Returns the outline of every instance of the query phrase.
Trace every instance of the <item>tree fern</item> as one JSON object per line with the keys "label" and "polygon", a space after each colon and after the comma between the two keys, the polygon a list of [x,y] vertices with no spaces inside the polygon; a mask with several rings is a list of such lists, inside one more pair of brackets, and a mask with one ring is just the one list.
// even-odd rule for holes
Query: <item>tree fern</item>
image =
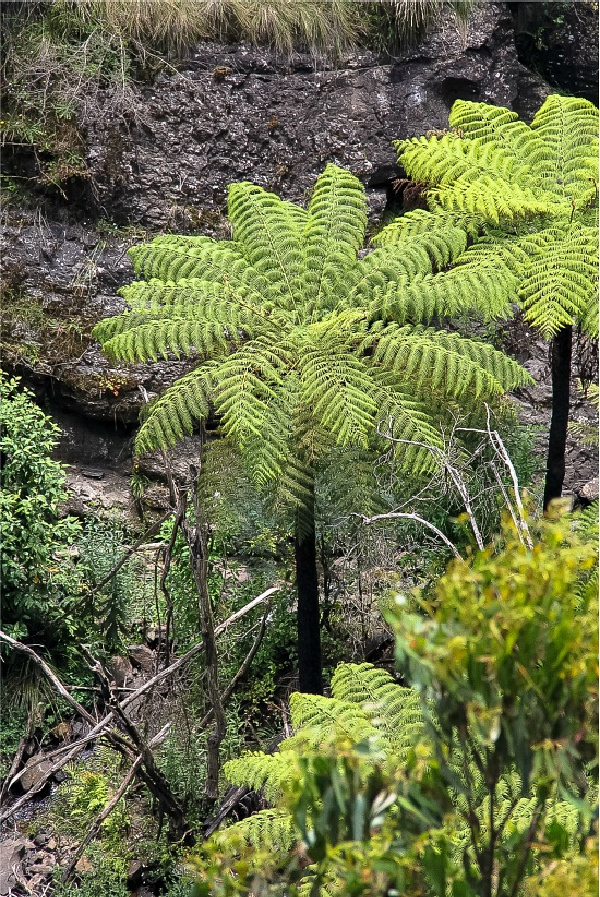
{"label": "tree fern", "polygon": [[471,215],[489,235],[487,241],[478,243],[457,259],[459,266],[472,258],[475,264],[493,265],[501,259],[519,279],[518,293],[528,321],[547,339],[552,339],[553,403],[544,498],[544,507],[561,493],[564,478],[573,324],[596,339],[598,335],[598,110],[587,100],[555,95],[548,97],[529,125],[519,120],[517,114],[505,108],[457,100],[449,116],[451,133],[396,142],[400,160],[411,177],[428,185],[428,203],[443,224],[449,216]]}
{"label": "tree fern", "polygon": [[[129,251],[140,281],[121,289],[129,308],[122,314],[96,325],[95,333],[109,356],[127,361],[188,356],[199,364],[148,408],[136,443],[137,451],[171,447],[214,407],[225,435],[240,449],[251,477],[262,487],[276,489],[297,509],[300,542],[312,538],[314,479],[334,448],[367,448],[382,426],[398,437],[439,444],[439,410],[449,398],[466,404],[474,398],[489,397],[530,380],[525,371],[490,347],[421,324],[477,308],[485,318],[504,313],[517,283],[504,259],[447,269],[474,234],[471,216],[449,216],[445,227],[426,228],[424,214],[378,236],[379,247],[359,260],[367,221],[367,207],[363,187],[351,173],[329,164],[316,183],[306,211],[246,181],[229,188],[228,211],[232,229],[232,240],[217,241],[204,237],[162,236]],[[299,645],[301,688],[322,690],[318,641]],[[418,449],[407,451],[396,442],[398,460],[422,468],[431,463],[429,454]],[[299,592],[299,618],[317,612],[316,576],[313,570],[310,600]]]}

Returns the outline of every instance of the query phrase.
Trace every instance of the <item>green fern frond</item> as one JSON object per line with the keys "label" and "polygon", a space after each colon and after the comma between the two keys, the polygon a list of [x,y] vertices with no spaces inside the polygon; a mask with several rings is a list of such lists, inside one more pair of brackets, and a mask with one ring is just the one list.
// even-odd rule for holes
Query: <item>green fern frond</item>
{"label": "green fern frond", "polygon": [[523,188],[501,178],[483,174],[477,181],[473,182],[457,180],[453,185],[433,187],[428,193],[428,199],[434,208],[438,206],[445,210],[470,213],[494,224],[509,222],[519,218],[528,218],[538,215],[551,214],[552,208],[551,197],[545,200],[529,188]]}
{"label": "green fern frond", "polygon": [[459,258],[465,262],[442,273],[411,277],[378,293],[369,310],[372,319],[393,320],[402,324],[409,322],[429,322],[435,317],[451,317],[477,308],[485,321],[509,313],[511,300],[515,298],[518,282],[499,255],[485,265],[471,260],[468,252]]}
{"label": "green fern frond", "polygon": [[[304,738],[308,737],[312,743],[320,743],[324,733],[339,732],[358,742],[362,739],[376,734],[369,715],[354,703],[315,695],[311,695],[297,692],[290,695],[290,709],[292,724],[295,731],[299,730]],[[290,739],[284,743],[288,747]]]}
{"label": "green fern frond", "polygon": [[308,219],[305,226],[306,256],[308,260],[316,256],[319,260],[324,258],[330,246],[338,245],[352,263],[356,260],[356,254],[363,244],[367,222],[367,202],[364,189],[356,176],[335,165],[330,164],[325,166],[325,171],[317,178],[308,208]]}
{"label": "green fern frond", "polygon": [[154,278],[163,281],[177,281],[187,279],[201,279],[208,282],[231,283],[235,286],[254,286],[257,292],[262,293],[271,285],[255,271],[251,267],[241,251],[230,241],[217,241],[207,237],[180,237],[167,235],[157,237],[150,243],[132,247],[128,251],[137,275],[149,280]]}
{"label": "green fern frond", "polygon": [[233,354],[220,363],[215,401],[221,415],[224,433],[243,448],[253,438],[266,439],[289,426],[283,422],[286,416],[281,405],[281,389],[284,384],[285,361],[265,337],[244,344]]}
{"label": "green fern frond", "polygon": [[554,94],[547,98],[532,120],[531,129],[537,140],[525,146],[530,164],[538,181],[546,190],[554,192],[558,198],[571,201],[578,205],[587,205],[597,195],[598,173],[598,109],[588,100]]}
{"label": "green fern frond", "polygon": [[[449,124],[455,133],[470,140],[478,140],[482,143],[496,143],[501,146],[504,152],[514,160],[517,166],[523,154],[523,149],[532,139],[531,128],[518,119],[518,114],[503,107],[469,101],[457,100],[453,105],[449,118]],[[529,172],[525,169],[525,176]]]}
{"label": "green fern frond", "polygon": [[355,444],[366,448],[377,406],[370,392],[371,384],[368,371],[360,360],[346,353],[336,352],[325,353],[317,347],[306,351],[300,360],[299,372],[303,400],[323,427],[330,432],[339,445]]}
{"label": "green fern frond", "polygon": [[214,840],[220,849],[230,854],[241,853],[247,848],[263,849],[268,846],[271,850],[284,853],[290,849],[296,841],[297,837],[291,816],[287,811],[276,809],[265,809],[219,832],[214,836]]}
{"label": "green fern frond", "polygon": [[[408,440],[422,445],[409,445],[405,443],[395,443],[394,455],[397,462],[405,469],[420,474],[431,472],[436,463],[432,453],[424,446],[443,447],[443,439],[432,418],[431,409],[424,402],[414,399],[404,391],[407,387],[402,378],[397,378],[403,383],[400,389],[396,384],[394,389],[384,388],[379,393],[376,389],[374,394],[379,401],[379,411],[378,428],[381,433],[391,437],[395,440]],[[373,374],[376,384],[388,384],[394,379],[392,374],[374,369]]]}
{"label": "green fern frond", "polygon": [[598,164],[598,111],[590,102],[576,98],[551,95],[542,105],[530,127],[518,120],[516,114],[504,108],[458,100],[453,106],[449,120],[454,133],[438,138],[420,138],[396,143],[401,159],[410,176],[429,184],[433,189],[428,195],[432,203],[448,210],[468,210],[493,223],[513,220],[538,214],[558,214],[562,203],[582,208],[597,200]]}
{"label": "green fern frond", "polygon": [[590,228],[574,224],[568,230],[556,228],[547,233],[549,238],[543,253],[532,258],[523,277],[520,291],[526,318],[548,339],[554,336],[565,326],[570,326],[576,317],[584,318],[592,301],[597,301],[598,269],[598,233]]}
{"label": "green fern frond", "polygon": [[[326,875],[320,875],[317,882],[316,866],[307,866],[305,870],[302,878],[298,884],[298,897],[313,897],[316,893],[321,897],[341,897],[345,892],[345,887],[343,883],[332,874]],[[318,891],[314,890],[318,885]]]}
{"label": "green fern frond", "polygon": [[[139,280],[121,290],[129,309],[122,314],[98,324],[94,332],[110,355],[128,362],[185,355],[201,359],[200,367],[154,402],[136,442],[139,450],[171,446],[213,407],[224,433],[242,452],[247,471],[257,486],[275,488],[279,498],[300,511],[311,496],[315,471],[335,446],[366,450],[384,416],[393,421],[393,434],[437,444],[437,428],[425,404],[444,395],[469,399],[523,382],[523,373],[486,347],[462,343],[455,337],[423,330],[420,324],[476,306],[490,317],[505,309],[515,280],[502,258],[470,259],[464,247],[479,234],[474,216],[448,213],[444,221],[430,227],[431,214],[414,212],[380,236],[381,246],[358,260],[367,221],[365,191],[355,175],[329,164],[317,181],[307,211],[247,182],[230,187],[228,204],[233,240],[165,235],[130,251]],[[397,444],[398,456],[423,471],[432,460],[425,450]]]}
{"label": "green fern frond", "polygon": [[214,387],[214,366],[204,365],[179,379],[145,410],[145,419],[136,437],[136,452],[141,453],[159,448],[165,449],[177,443],[184,435],[192,433],[194,424],[205,418],[208,413],[210,401]]}
{"label": "green fern frond", "polygon": [[583,309],[580,313],[578,322],[581,330],[593,339],[598,339],[600,336],[600,308],[596,295],[591,292],[588,304]]}
{"label": "green fern frond", "polygon": [[237,330],[230,332],[219,323],[213,321],[201,322],[173,317],[167,320],[154,321],[147,323],[139,323],[131,329],[126,330],[104,342],[104,350],[109,358],[134,362],[150,359],[157,361],[160,355],[166,360],[171,356],[176,356],[196,354],[205,358],[226,353],[230,345],[240,341],[241,337]]}
{"label": "green fern frond", "polygon": [[423,731],[423,719],[419,694],[413,689],[401,687],[397,684],[389,673],[368,663],[360,664],[342,664],[337,667],[331,682],[332,695],[335,699],[360,705],[364,711],[370,713],[374,725],[381,729],[385,734],[391,747],[390,753],[393,757],[393,762],[401,766],[405,763],[409,749],[414,745]]}
{"label": "green fern frond", "polygon": [[381,230],[372,240],[372,244],[377,247],[391,247],[400,246],[403,253],[411,254],[417,250],[424,251],[429,258],[434,269],[440,270],[448,266],[466,250],[469,237],[469,224],[470,216],[458,216],[450,214],[437,214],[421,210],[414,210],[396,219]]}
{"label": "green fern frond", "polygon": [[463,338],[457,334],[420,327],[401,327],[395,324],[388,324],[382,331],[373,353],[374,363],[398,373],[406,380],[412,380],[418,389],[423,388],[440,391],[458,398],[467,392],[476,398],[484,394],[500,393],[520,385],[533,382],[523,368],[490,345]]}
{"label": "green fern frond", "polygon": [[254,791],[264,790],[265,798],[272,803],[280,797],[284,784],[289,781],[294,766],[295,754],[286,747],[287,741],[282,744],[286,749],[272,754],[266,754],[262,752],[245,752],[239,758],[227,762],[223,768],[228,781],[235,785],[247,785]]}
{"label": "green fern frond", "polygon": [[291,204],[249,182],[230,185],[228,197],[228,215],[232,225],[232,237],[253,269],[284,297],[285,306],[293,309],[297,299],[296,290],[302,262],[301,242],[304,217],[291,212]]}
{"label": "green fern frond", "polygon": [[597,499],[587,507],[579,512],[575,518],[577,530],[588,539],[593,540],[597,538],[600,530],[599,515],[599,503]]}

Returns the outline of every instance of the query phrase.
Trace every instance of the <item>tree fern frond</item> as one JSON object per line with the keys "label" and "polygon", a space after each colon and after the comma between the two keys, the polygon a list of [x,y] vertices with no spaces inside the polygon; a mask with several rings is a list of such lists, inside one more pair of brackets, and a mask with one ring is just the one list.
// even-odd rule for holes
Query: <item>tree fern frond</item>
{"label": "tree fern frond", "polygon": [[476,309],[485,321],[510,313],[510,301],[516,297],[518,281],[505,264],[500,254],[483,262],[482,258],[472,261],[467,251],[461,258],[462,263],[447,271],[406,279],[377,292],[369,310],[371,319],[392,320],[402,324],[409,322],[429,322],[435,317],[449,317]]}
{"label": "tree fern frond", "polygon": [[151,359],[157,362],[159,354],[167,361],[170,355],[175,356],[197,354],[205,358],[227,353],[229,343],[237,343],[240,337],[237,330],[230,333],[220,324],[212,321],[197,322],[175,317],[169,319],[140,324],[122,332],[103,343],[107,357],[133,362]]}
{"label": "tree fern frond", "polygon": [[[328,292],[327,286],[328,278],[339,270],[340,263],[355,265],[357,251],[362,247],[367,221],[367,204],[363,188],[358,179],[349,172],[330,163],[317,179],[308,208],[309,215],[304,231],[304,269],[303,284],[310,294],[315,304],[319,305]],[[336,263],[333,273],[329,263],[332,250],[336,251]]]}
{"label": "tree fern frond", "polygon": [[431,471],[435,464],[434,456],[425,446],[443,447],[441,435],[433,422],[430,409],[425,403],[407,394],[405,381],[399,377],[374,369],[375,384],[385,384],[380,394],[376,390],[375,395],[379,400],[378,426],[382,434],[388,435],[397,440],[408,440],[421,443],[421,446],[396,443],[394,455],[399,464],[405,469],[419,475]]}
{"label": "tree fern frond", "polygon": [[599,503],[597,499],[587,507],[579,512],[575,518],[576,526],[578,531],[587,538],[592,539],[597,538],[600,530],[599,511]]}
{"label": "tree fern frond", "polygon": [[[322,733],[338,732],[358,741],[375,733],[369,714],[365,713],[356,703],[315,695],[296,692],[290,696],[290,710],[293,729],[317,744],[322,741]],[[294,741],[286,740],[286,748],[292,749]],[[298,739],[298,735],[292,737]]]}
{"label": "tree fern frond", "polygon": [[240,248],[254,271],[266,279],[285,307],[293,308],[297,300],[297,284],[302,263],[301,243],[304,218],[290,211],[291,204],[249,182],[230,185],[228,197],[228,214],[233,227],[233,240]]}
{"label": "tree fern frond", "polygon": [[546,244],[544,252],[531,259],[522,281],[520,292],[526,317],[547,339],[553,337],[565,326],[570,326],[577,315],[585,322],[591,301],[597,301],[598,267],[598,233],[593,229],[575,224],[566,231],[558,227],[549,233],[553,239]]}
{"label": "tree fern frond", "polygon": [[234,785],[247,785],[254,791],[264,791],[265,797],[269,802],[273,802],[281,796],[282,788],[289,779],[294,767],[295,755],[288,750],[284,741],[280,750],[272,754],[266,754],[262,752],[245,752],[239,757],[224,764],[224,771],[227,779]]}
{"label": "tree fern frond", "polygon": [[207,416],[214,383],[213,378],[214,366],[206,364],[179,379],[145,410],[145,419],[136,437],[136,452],[141,453],[159,448],[166,449],[174,445],[186,434],[191,434],[194,424]]}
{"label": "tree fern frond", "polygon": [[232,326],[238,326],[231,322],[231,315],[251,317],[257,316],[262,320],[268,319],[275,311],[273,304],[265,300],[261,293],[256,292],[243,283],[235,287],[228,279],[220,282],[194,278],[183,278],[177,281],[162,281],[155,278],[148,281],[137,281],[121,288],[118,293],[126,300],[130,313],[152,317],[163,316],[183,310],[188,315],[194,310],[196,317],[214,318]]}
{"label": "tree fern frond", "polygon": [[409,749],[423,732],[423,720],[419,695],[415,690],[399,686],[389,673],[368,663],[354,664],[343,663],[336,668],[331,685],[333,699],[359,704],[364,711],[371,713],[373,723],[384,731],[391,746],[391,751],[400,766],[404,763]]}
{"label": "tree fern frond", "polygon": [[531,152],[525,142],[524,147],[537,180],[544,189],[554,192],[559,198],[571,200],[577,204],[587,204],[597,194],[598,172],[598,109],[588,100],[554,94],[547,98],[536,114],[531,125],[531,131],[538,139],[533,143]]}
{"label": "tree fern frond", "polygon": [[216,845],[229,854],[238,853],[249,847],[257,849],[264,849],[267,845],[274,851],[283,853],[291,848],[298,838],[291,816],[288,811],[280,809],[265,809],[218,832],[214,837]]}
{"label": "tree fern frond", "polygon": [[597,296],[591,291],[588,303],[579,314],[578,324],[580,329],[593,339],[598,339],[600,336],[600,308]]}
{"label": "tree fern frond", "polygon": [[552,207],[552,195],[536,194],[528,185],[527,166],[519,162],[514,155],[496,144],[481,139],[463,140],[455,135],[445,135],[440,138],[416,138],[395,143],[399,153],[399,160],[413,179],[432,184],[427,195],[432,204],[450,211],[470,213],[495,223],[516,218],[548,213]]}
{"label": "tree fern frond", "polygon": [[456,334],[420,327],[401,327],[395,324],[388,324],[382,331],[373,354],[374,363],[395,371],[408,381],[412,381],[417,388],[426,387],[457,397],[469,392],[476,398],[483,393],[499,393],[533,381],[523,368],[490,345],[463,338]]}
{"label": "tree fern frond", "polygon": [[207,237],[183,238],[170,235],[157,237],[150,243],[132,247],[128,251],[133,263],[136,274],[148,280],[155,278],[162,281],[176,281],[184,279],[200,279],[204,281],[224,283],[229,282],[235,286],[250,286],[260,293],[268,291],[270,283],[252,268],[238,247],[230,241],[217,241]]}
{"label": "tree fern frond", "polygon": [[301,358],[299,370],[303,400],[323,427],[329,431],[340,445],[354,444],[366,447],[377,405],[370,393],[371,383],[368,372],[360,360],[346,353],[338,352],[323,352],[319,346],[305,352]]}
{"label": "tree fern frond", "polygon": [[460,137],[487,143],[491,142],[499,145],[507,155],[516,161],[520,160],[525,179],[529,174],[522,157],[524,147],[534,139],[530,127],[518,119],[518,114],[504,107],[469,101],[456,100],[448,117],[450,126]]}
{"label": "tree fern frond", "polygon": [[[425,251],[430,259],[434,269],[440,270],[448,266],[465,251],[469,237],[473,237],[477,232],[479,227],[477,220],[474,216],[446,213],[437,214],[423,210],[414,210],[399,217],[382,229],[372,240],[373,245],[379,247],[390,247],[399,246],[403,253],[419,248]],[[414,273],[429,273],[426,271],[417,271]]]}
{"label": "tree fern frond", "polygon": [[451,184],[434,187],[428,192],[428,199],[433,207],[437,206],[448,211],[468,212],[494,224],[514,221],[516,219],[551,214],[553,210],[552,197],[545,198],[534,190],[516,185],[497,176],[484,175],[474,182],[460,179]]}

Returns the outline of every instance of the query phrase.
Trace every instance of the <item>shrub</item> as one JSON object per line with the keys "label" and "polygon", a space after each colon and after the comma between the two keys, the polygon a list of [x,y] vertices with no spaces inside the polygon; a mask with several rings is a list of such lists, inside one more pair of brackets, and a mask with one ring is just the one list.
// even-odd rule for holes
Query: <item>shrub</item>
{"label": "shrub", "polygon": [[60,647],[64,652],[64,639],[72,636],[78,626],[76,597],[82,584],[69,550],[82,530],[79,522],[70,516],[61,516],[61,505],[67,497],[64,472],[61,464],[51,459],[50,454],[56,445],[59,429],[35,404],[32,393],[26,390],[19,391],[19,380],[3,378],[0,382],[0,443],[3,487],[0,497],[0,529],[2,544],[2,592],[3,628],[11,637],[39,641],[51,651]]}

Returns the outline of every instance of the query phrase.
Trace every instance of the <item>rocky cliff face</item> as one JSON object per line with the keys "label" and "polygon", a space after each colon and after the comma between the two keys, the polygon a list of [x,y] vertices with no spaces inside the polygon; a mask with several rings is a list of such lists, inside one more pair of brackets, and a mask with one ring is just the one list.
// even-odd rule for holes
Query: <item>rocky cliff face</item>
{"label": "rocky cliff face", "polygon": [[[298,54],[290,61],[248,46],[198,45],[177,71],[165,70],[150,84],[136,86],[131,112],[125,117],[96,119],[87,126],[87,155],[91,179],[68,185],[67,196],[32,208],[5,207],[2,243],[4,365],[21,375],[60,416],[67,432],[61,455],[68,462],[125,469],[130,462],[128,438],[142,404],[157,394],[182,368],[180,364],[117,366],[104,359],[90,335],[92,324],[123,307],[115,291],[133,275],[125,249],[159,231],[200,232],[222,237],[228,234],[225,212],[227,183],[246,179],[300,202],[328,160],[353,170],[366,185],[375,224],[387,206],[411,202],[394,189],[401,173],[390,141],[445,126],[449,109],[457,97],[507,105],[528,118],[552,88],[519,60],[511,4],[483,3],[464,32],[452,18],[420,44],[392,61],[364,51],[334,66]],[[589,480],[588,471],[573,470],[572,482]],[[542,395],[541,416],[548,418],[546,398]]]}

